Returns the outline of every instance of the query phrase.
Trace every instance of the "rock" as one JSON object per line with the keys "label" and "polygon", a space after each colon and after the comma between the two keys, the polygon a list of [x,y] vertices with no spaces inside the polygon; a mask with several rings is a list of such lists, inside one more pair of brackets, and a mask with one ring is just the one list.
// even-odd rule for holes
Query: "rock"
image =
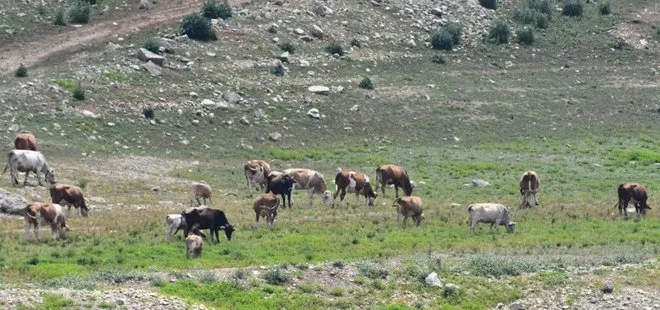
{"label": "rock", "polygon": [[461,204],[457,203],[452,203],[451,202],[450,207],[454,208],[459,207],[461,207]]}
{"label": "rock", "polygon": [[93,118],[97,118],[98,116],[92,112],[88,110],[82,110],[81,113],[82,116],[87,117]]}
{"label": "rock", "polygon": [[289,63],[290,52],[284,52],[277,58],[283,63]]}
{"label": "rock", "polygon": [[416,47],[416,43],[414,39],[410,39],[404,42],[404,46],[410,48],[414,48]]}
{"label": "rock", "polygon": [[447,283],[444,287],[444,295],[447,296],[458,293],[459,287],[456,285],[451,283]]}
{"label": "rock", "polygon": [[27,204],[26,199],[21,196],[16,195],[10,193],[3,189],[0,189],[0,212],[12,215],[16,215],[23,216],[23,211]]}
{"label": "rock", "polygon": [[141,10],[148,10],[149,8],[149,1],[147,0],[140,0],[139,2],[138,9]]}
{"label": "rock", "polygon": [[154,186],[156,187],[152,187],[151,190],[151,191],[156,192],[157,192],[161,191],[161,187],[159,186]]}
{"label": "rock", "polygon": [[140,48],[138,51],[137,55],[138,59],[139,59],[143,61],[150,61],[160,66],[163,66],[165,59],[164,57],[150,51],[144,48]]}
{"label": "rock", "polygon": [[330,91],[330,88],[325,86],[317,85],[313,86],[308,87],[308,91],[312,93],[324,95],[328,95]]}
{"label": "rock", "polygon": [[607,280],[604,284],[602,288],[602,292],[606,294],[610,294],[612,293],[614,289],[614,285],[612,281],[611,280]]}
{"label": "rock", "polygon": [[342,86],[332,86],[331,89],[332,92],[335,93],[342,93],[344,91],[344,87]]}
{"label": "rock", "polygon": [[434,15],[440,18],[442,18],[443,13],[441,9],[437,8],[433,8],[430,10],[430,14]]}
{"label": "rock", "polygon": [[273,141],[278,141],[282,138],[282,134],[278,132],[273,132],[269,134],[268,138]]}
{"label": "rock", "polygon": [[303,59],[299,60],[299,66],[302,67],[308,67],[310,66],[310,62],[306,60],[301,60]]}
{"label": "rock", "polygon": [[14,124],[9,127],[8,127],[7,131],[12,132],[18,132],[20,130],[21,126],[17,124]]}
{"label": "rock", "polygon": [[273,5],[281,6],[285,3],[284,2],[283,0],[275,0],[274,2],[273,0]]}
{"label": "rock", "polygon": [[300,39],[301,40],[305,42],[311,42],[315,39],[313,37],[309,36],[301,36]]}
{"label": "rock", "polygon": [[328,15],[333,14],[333,10],[327,6],[318,3],[313,7],[312,12],[319,16],[324,17]]}
{"label": "rock", "polygon": [[175,41],[181,43],[186,43],[190,42],[190,38],[185,34],[180,36],[175,37]]}
{"label": "rock", "polygon": [[317,38],[322,39],[324,36],[324,31],[317,25],[312,25],[311,35]]}
{"label": "rock", "polygon": [[210,110],[218,109],[219,107],[219,105],[215,102],[209,99],[203,99],[200,105],[204,108]]}
{"label": "rock", "polygon": [[157,76],[162,74],[162,68],[151,61],[149,61],[141,66],[146,71],[153,76]]}
{"label": "rock", "polygon": [[356,104],[352,106],[349,110],[353,112],[355,112],[359,111],[359,107],[360,109],[359,105]]}
{"label": "rock", "polygon": [[174,41],[170,39],[162,38],[159,43],[160,47],[161,50],[166,53],[170,53],[170,54],[175,52],[173,43]]}
{"label": "rock", "polygon": [[196,99],[200,96],[195,92],[190,92],[189,95],[191,98]]}
{"label": "rock", "polygon": [[320,114],[318,109],[314,108],[311,108],[307,113],[308,116],[318,119],[320,118]]}
{"label": "rock", "polygon": [[488,182],[484,180],[480,179],[473,179],[472,182],[472,186],[475,187],[488,187],[492,185]]}
{"label": "rock", "polygon": [[520,303],[513,303],[509,305],[508,309],[511,310],[525,310],[525,307]]}
{"label": "rock", "polygon": [[228,103],[233,104],[237,103],[242,100],[241,96],[234,92],[230,91],[223,93],[222,98],[228,102]]}
{"label": "rock", "polygon": [[246,118],[248,117],[243,116],[240,120],[241,123],[245,125],[250,125],[250,121]]}
{"label": "rock", "polygon": [[443,287],[443,283],[439,278],[436,272],[431,272],[425,279],[425,281],[427,285],[438,287]]}
{"label": "rock", "polygon": [[301,36],[305,34],[305,31],[303,29],[299,28],[295,28],[293,31],[294,34],[299,35]]}

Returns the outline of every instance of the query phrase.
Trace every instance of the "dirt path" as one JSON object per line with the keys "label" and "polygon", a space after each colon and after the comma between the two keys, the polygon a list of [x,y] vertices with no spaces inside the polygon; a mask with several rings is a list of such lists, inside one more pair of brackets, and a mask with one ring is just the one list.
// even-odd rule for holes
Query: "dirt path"
{"label": "dirt path", "polygon": [[[79,28],[69,27],[61,33],[49,34],[38,34],[22,38],[16,43],[0,46],[0,76],[9,74],[17,68],[18,64],[22,63],[28,67],[39,65],[51,57],[73,52],[80,47],[107,41],[113,37],[124,37],[134,33],[136,28],[141,31],[156,28],[173,23],[189,13],[199,10],[204,0],[188,0],[184,1],[174,0],[164,0],[146,12],[137,10],[121,13],[117,16],[112,15],[102,20],[94,21]],[[247,0],[234,0],[229,3],[234,6],[250,2]]]}

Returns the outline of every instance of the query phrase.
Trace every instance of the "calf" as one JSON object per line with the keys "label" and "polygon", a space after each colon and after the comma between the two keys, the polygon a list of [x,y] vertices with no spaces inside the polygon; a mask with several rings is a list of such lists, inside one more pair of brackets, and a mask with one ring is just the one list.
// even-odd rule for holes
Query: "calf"
{"label": "calf", "polygon": [[52,202],[68,207],[67,214],[69,214],[72,206],[78,210],[79,216],[88,217],[88,208],[86,205],[85,200],[83,196],[82,190],[77,186],[66,184],[52,184],[49,189],[50,195]]}
{"label": "calf", "polygon": [[403,190],[405,196],[409,196],[412,194],[413,188],[408,175],[407,171],[403,168],[398,166],[392,165],[382,165],[376,169],[376,180],[377,178],[376,191],[380,185],[382,192],[383,196],[385,195],[384,191],[386,185],[394,185],[395,189],[395,194],[398,198],[398,190],[400,186]]}
{"label": "calf", "polygon": [[258,187],[261,192],[265,191],[267,184],[267,177],[271,171],[270,165],[266,161],[260,160],[249,160],[244,166],[244,173],[246,180],[250,196],[252,196],[252,186]]}
{"label": "calf", "polygon": [[180,229],[184,228],[185,230],[185,221],[181,214],[169,214],[165,217],[165,221],[168,227],[167,236],[167,242],[171,241],[171,239],[172,235],[177,233]]}
{"label": "calf", "polygon": [[288,198],[289,208],[291,208],[291,196],[294,182],[292,178],[288,175],[282,173],[278,171],[272,171],[267,177],[266,193],[272,193],[276,195],[281,195],[282,199],[282,204],[283,208],[286,208],[286,203]]}
{"label": "calf", "polygon": [[11,150],[7,156],[7,163],[3,171],[3,175],[9,167],[11,176],[13,185],[18,185],[18,180],[17,178],[18,172],[25,172],[25,176],[24,185],[27,185],[27,179],[30,171],[36,174],[39,185],[44,185],[39,177],[39,172],[44,173],[45,179],[48,183],[55,184],[55,179],[54,170],[50,168],[42,153],[36,151],[26,150]]}
{"label": "calf", "polygon": [[15,149],[22,150],[26,150],[37,151],[37,146],[36,137],[33,133],[29,132],[23,132],[19,134],[15,137],[14,143]]}
{"label": "calf", "polygon": [[284,173],[290,176],[294,180],[293,189],[299,188],[307,190],[309,198],[309,206],[311,207],[313,203],[314,194],[319,194],[324,195],[322,199],[324,204],[331,204],[331,192],[327,190],[327,187],[325,183],[324,176],[320,173],[311,169],[299,168],[292,168],[284,171]]}
{"label": "calf", "polygon": [[512,222],[510,214],[507,208],[503,204],[487,203],[478,203],[469,205],[467,209],[472,221],[471,228],[471,232],[474,236],[476,226],[479,222],[484,223],[491,223],[490,229],[492,230],[493,226],[497,224],[496,229],[497,232],[500,225],[506,226],[508,232],[513,232],[515,227],[515,222]]}
{"label": "calf", "polygon": [[521,207],[525,208],[528,207],[533,207],[529,199],[531,195],[534,200],[534,205],[538,205],[538,201],[536,196],[540,186],[540,181],[536,172],[530,170],[525,172],[521,177],[519,182],[521,198]]}
{"label": "calf", "polygon": [[404,228],[406,226],[406,222],[408,217],[412,217],[413,220],[416,226],[419,226],[424,218],[423,209],[423,203],[421,198],[417,196],[407,196],[401,197],[395,199],[392,206],[397,208],[397,223],[400,223],[402,216]]}
{"label": "calf", "polygon": [[182,217],[185,222],[184,235],[188,236],[189,233],[204,229],[209,229],[211,234],[211,239],[212,243],[215,235],[215,240],[219,243],[219,239],[218,235],[220,230],[224,230],[227,240],[231,240],[232,235],[235,229],[232,225],[230,225],[224,212],[220,210],[205,208],[191,208],[182,212]]}
{"label": "calf", "polygon": [[619,200],[615,206],[619,209],[621,215],[627,216],[627,210],[628,204],[632,201],[635,206],[636,214],[646,215],[647,209],[651,209],[647,202],[648,198],[647,192],[645,187],[641,184],[635,183],[626,183],[624,184],[620,184],[618,188],[618,196]]}
{"label": "calf", "polygon": [[212,192],[211,188],[208,184],[202,183],[194,182],[191,184],[190,197],[190,206],[192,206],[195,199],[200,207],[201,206],[200,197],[206,206],[206,199],[208,199],[211,204],[211,198]]}
{"label": "calf", "polygon": [[191,232],[185,239],[186,249],[186,256],[188,259],[192,259],[200,257],[202,252],[203,241],[201,236],[196,235]]}
{"label": "calf", "polygon": [[346,207],[345,197],[347,192],[356,194],[356,207],[358,204],[359,195],[363,195],[366,199],[367,206],[374,206],[375,200],[377,198],[377,194],[373,190],[369,182],[369,177],[362,173],[351,171],[346,172],[339,168],[337,168],[337,173],[335,180],[336,191],[333,197],[333,207],[339,194],[343,206]]}
{"label": "calf", "polygon": [[253,204],[253,208],[255,212],[257,226],[260,218],[261,217],[265,218],[269,227],[271,227],[278,213],[279,199],[275,194],[269,193],[263,193],[258,196],[255,200]]}
{"label": "calf", "polygon": [[66,232],[71,230],[66,225],[66,220],[61,205],[50,203],[31,203],[26,206],[24,215],[25,229],[25,239],[30,240],[30,234],[29,230],[32,225],[37,240],[39,240],[39,231],[41,223],[44,222],[50,226],[53,235],[53,239],[64,238]]}

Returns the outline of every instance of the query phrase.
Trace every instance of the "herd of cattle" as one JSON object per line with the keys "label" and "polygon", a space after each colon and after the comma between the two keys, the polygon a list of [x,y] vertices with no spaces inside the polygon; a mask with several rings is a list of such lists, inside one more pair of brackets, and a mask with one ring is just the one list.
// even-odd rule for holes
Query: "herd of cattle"
{"label": "herd of cattle", "polygon": [[[376,169],[376,186],[372,188],[369,177],[364,173],[338,168],[334,179],[335,189],[334,195],[328,189],[323,175],[315,170],[300,168],[287,169],[281,172],[273,170],[267,162],[262,160],[251,160],[244,164],[244,172],[250,197],[256,187],[260,193],[253,203],[256,223],[263,217],[270,228],[277,216],[281,198],[281,208],[292,207],[292,192],[297,189],[306,190],[309,198],[308,205],[312,206],[315,195],[320,195],[324,204],[336,206],[338,195],[342,205],[346,208],[346,193],[355,193],[357,206],[362,195],[367,206],[374,206],[379,186],[383,195],[387,186],[394,186],[396,198],[391,206],[397,209],[397,223],[403,221],[404,227],[409,216],[418,227],[424,218],[422,198],[412,195],[414,187],[405,168],[393,165],[382,165]],[[27,204],[24,214],[26,239],[30,238],[30,227],[39,239],[39,228],[42,222],[50,225],[54,238],[63,237],[68,228],[62,206],[68,206],[67,215],[72,207],[76,208],[80,216],[88,217],[88,210],[81,188],[73,185],[56,183],[54,170],[50,168],[43,154],[37,151],[37,142],[34,133],[24,132],[16,136],[14,143],[15,149],[9,152],[3,175],[9,167],[12,184],[18,185],[18,172],[25,173],[24,186],[31,171],[36,174],[39,185],[43,184],[38,173],[43,173],[45,181],[50,184],[51,203],[35,202]],[[229,241],[236,228],[231,225],[223,211],[206,207],[207,201],[211,203],[212,189],[208,184],[192,182],[190,194],[190,208],[179,214],[168,214],[165,220],[168,227],[167,240],[180,229],[184,231],[187,257],[197,257],[201,254],[203,229],[209,229],[211,241],[219,242],[218,235],[221,229]],[[510,233],[514,230],[515,225],[507,208],[503,204],[489,203],[475,203],[467,207],[472,222],[470,230],[474,235],[477,223],[491,223],[491,228],[505,226]],[[649,208],[647,192],[643,185],[635,183],[619,184],[617,206],[621,215],[627,216],[627,207],[632,202],[638,215],[645,215]],[[533,171],[526,171],[520,179],[521,208],[538,205],[537,195],[540,185],[538,174]],[[405,196],[399,197],[399,187]],[[195,201],[199,205],[192,208]]]}

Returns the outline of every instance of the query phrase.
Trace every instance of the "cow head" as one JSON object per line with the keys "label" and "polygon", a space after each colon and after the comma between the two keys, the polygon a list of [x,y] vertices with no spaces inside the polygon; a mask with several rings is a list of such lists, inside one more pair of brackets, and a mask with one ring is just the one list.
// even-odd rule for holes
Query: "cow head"
{"label": "cow head", "polygon": [[509,222],[506,226],[507,231],[510,233],[514,232],[514,230],[516,223],[514,222]]}
{"label": "cow head", "polygon": [[648,204],[645,204],[641,205],[638,211],[640,215],[645,216],[647,212],[647,210],[650,210],[651,208]]}
{"label": "cow head", "polygon": [[51,184],[55,184],[56,182],[55,178],[54,169],[48,169],[45,174],[45,181],[49,182]]}
{"label": "cow head", "polygon": [[233,233],[236,230],[235,227],[229,224],[225,225],[227,226],[221,226],[220,229],[224,230],[226,236],[228,241],[230,241]]}
{"label": "cow head", "polygon": [[323,192],[323,203],[326,205],[331,205],[333,204],[332,193],[331,191],[327,190]]}
{"label": "cow head", "polygon": [[88,212],[89,210],[87,206],[86,205],[82,205],[80,208],[80,214],[84,217],[88,217]]}
{"label": "cow head", "polygon": [[375,201],[378,195],[374,192],[370,184],[371,183],[366,182],[365,185],[363,189],[363,193],[367,199],[367,205],[370,206],[370,207],[375,205]]}

